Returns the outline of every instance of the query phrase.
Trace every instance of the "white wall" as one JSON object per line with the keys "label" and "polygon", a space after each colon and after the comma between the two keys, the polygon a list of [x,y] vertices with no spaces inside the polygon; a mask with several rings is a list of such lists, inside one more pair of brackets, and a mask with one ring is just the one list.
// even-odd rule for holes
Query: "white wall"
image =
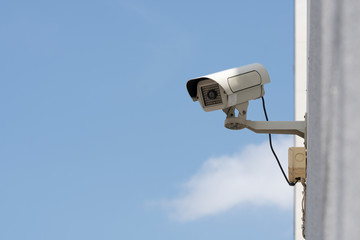
{"label": "white wall", "polygon": [[[295,55],[294,62],[295,66],[294,83],[294,88],[295,120],[303,122],[306,110],[307,82],[307,40],[308,10],[307,0],[294,0],[294,24],[295,22],[294,31],[294,39]],[[302,224],[303,226],[302,216],[303,218],[302,207],[303,193],[304,189],[301,183],[297,183],[294,188],[294,240],[303,240],[303,231]],[[304,147],[304,139],[297,136],[295,138],[295,146],[300,147]]]}
{"label": "white wall", "polygon": [[360,239],[360,185],[357,178],[360,174],[360,0],[311,0],[310,5],[309,67],[308,86],[308,161],[306,225],[306,240],[333,240]]}

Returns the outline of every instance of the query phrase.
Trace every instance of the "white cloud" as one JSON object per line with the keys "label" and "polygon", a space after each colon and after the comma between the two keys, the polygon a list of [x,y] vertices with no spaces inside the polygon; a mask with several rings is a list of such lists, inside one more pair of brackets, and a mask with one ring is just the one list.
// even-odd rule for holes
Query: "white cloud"
{"label": "white cloud", "polygon": [[[196,173],[186,182],[182,185],[183,191],[181,196],[171,200],[165,201],[164,205],[168,208],[172,216],[181,221],[189,221],[223,212],[232,208],[246,205],[267,206],[277,206],[284,209],[292,207],[293,192],[292,188],[288,186],[271,152],[268,141],[258,145],[249,145],[244,147],[242,151],[231,156],[226,156],[216,157],[208,159]],[[286,173],[287,173],[287,152],[289,147],[293,146],[293,137],[283,137],[273,139],[273,145]]]}

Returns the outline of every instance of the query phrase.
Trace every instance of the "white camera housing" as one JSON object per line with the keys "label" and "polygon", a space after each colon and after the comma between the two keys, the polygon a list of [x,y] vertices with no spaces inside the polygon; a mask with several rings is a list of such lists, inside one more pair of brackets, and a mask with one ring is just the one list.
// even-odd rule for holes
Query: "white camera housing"
{"label": "white camera housing", "polygon": [[189,80],[187,83],[187,89],[190,96],[194,101],[199,101],[205,112],[229,108],[253,99],[257,99],[263,96],[265,93],[263,85],[270,82],[269,74],[264,66],[258,63],[248,65],[230,69],[212,74]]}

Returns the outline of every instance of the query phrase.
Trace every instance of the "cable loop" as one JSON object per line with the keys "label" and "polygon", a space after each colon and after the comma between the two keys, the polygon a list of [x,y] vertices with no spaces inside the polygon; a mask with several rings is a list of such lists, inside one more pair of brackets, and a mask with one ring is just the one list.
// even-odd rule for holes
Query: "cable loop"
{"label": "cable loop", "polygon": [[[290,186],[295,186],[295,184],[301,179],[296,179],[296,181],[294,182],[290,182],[287,177],[278,158],[274,150],[272,145],[272,141],[271,134],[267,134],[269,135],[269,141],[271,150],[273,154],[276,159],[279,166],[285,179],[289,185]],[[263,105],[264,114],[265,114],[266,121],[269,121],[268,118],[266,110],[264,97],[261,97]]]}

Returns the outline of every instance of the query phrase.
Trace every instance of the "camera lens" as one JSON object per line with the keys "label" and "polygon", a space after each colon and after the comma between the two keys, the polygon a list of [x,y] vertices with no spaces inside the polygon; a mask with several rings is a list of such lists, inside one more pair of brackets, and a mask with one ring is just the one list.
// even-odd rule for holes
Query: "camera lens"
{"label": "camera lens", "polygon": [[201,86],[202,99],[205,106],[208,106],[222,104],[222,100],[221,96],[220,87],[221,86],[216,83],[212,84],[208,84],[202,87]]}
{"label": "camera lens", "polygon": [[217,95],[218,95],[216,91],[214,90],[210,90],[207,94],[208,98],[212,100],[216,99]]}

